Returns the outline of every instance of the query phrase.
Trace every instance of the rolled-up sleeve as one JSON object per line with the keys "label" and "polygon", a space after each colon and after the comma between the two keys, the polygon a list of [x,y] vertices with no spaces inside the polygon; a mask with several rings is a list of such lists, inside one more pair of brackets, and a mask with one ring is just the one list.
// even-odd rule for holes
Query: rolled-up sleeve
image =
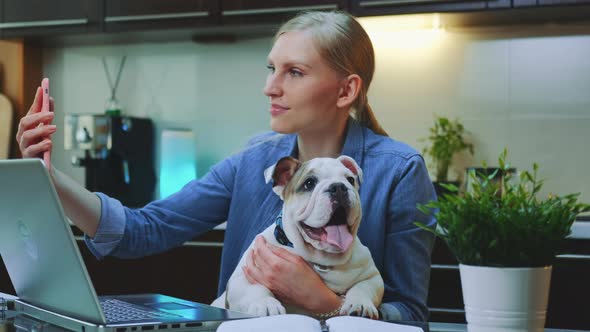
{"label": "rolled-up sleeve", "polygon": [[101,204],[101,216],[98,228],[94,237],[85,236],[85,241],[89,249],[97,258],[101,259],[105,256],[108,256],[116,248],[123,236],[125,227],[125,214],[124,207],[119,201],[108,196],[102,193],[94,193],[100,198]]}

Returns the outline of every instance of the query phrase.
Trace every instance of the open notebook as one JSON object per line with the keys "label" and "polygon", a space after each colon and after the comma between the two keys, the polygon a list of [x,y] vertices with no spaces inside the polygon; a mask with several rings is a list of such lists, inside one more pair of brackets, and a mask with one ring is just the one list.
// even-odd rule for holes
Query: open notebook
{"label": "open notebook", "polygon": [[277,331],[286,332],[354,332],[360,331],[375,332],[424,332],[418,327],[391,323],[381,321],[371,320],[366,318],[349,316],[339,316],[331,318],[325,321],[325,324],[311,317],[302,315],[292,314],[282,315],[254,318],[246,320],[242,320],[228,321],[221,324],[216,332],[232,332],[236,331],[245,332],[273,332]]}

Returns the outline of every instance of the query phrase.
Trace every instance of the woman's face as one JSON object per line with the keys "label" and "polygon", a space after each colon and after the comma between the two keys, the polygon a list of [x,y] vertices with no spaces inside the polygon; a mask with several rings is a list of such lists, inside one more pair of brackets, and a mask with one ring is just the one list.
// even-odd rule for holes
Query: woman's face
{"label": "woman's face", "polygon": [[347,117],[348,113],[338,109],[336,103],[341,92],[344,76],[332,69],[322,58],[316,49],[309,31],[286,32],[278,38],[268,56],[268,67],[270,71],[267,78],[264,92],[270,99],[271,129],[276,132],[285,133],[319,132],[342,121],[335,121],[343,116]]}

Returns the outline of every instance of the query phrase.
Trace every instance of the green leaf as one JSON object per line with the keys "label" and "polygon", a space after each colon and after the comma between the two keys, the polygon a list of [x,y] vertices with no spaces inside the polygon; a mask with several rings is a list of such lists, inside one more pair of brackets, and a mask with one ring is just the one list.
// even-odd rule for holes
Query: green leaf
{"label": "green leaf", "polygon": [[473,265],[523,267],[534,267],[552,265],[556,255],[562,252],[565,238],[570,234],[572,225],[577,215],[590,211],[590,204],[578,203],[579,193],[568,194],[563,196],[551,195],[545,199],[538,198],[537,194],[541,191],[544,181],[537,178],[539,166],[534,162],[532,172],[524,171],[513,177],[507,171],[511,166],[507,161],[507,148],[499,157],[501,169],[505,177],[504,181],[493,181],[493,177],[477,174],[471,169],[467,176],[473,181],[472,191],[460,193],[457,187],[452,185],[444,185],[445,189],[455,194],[446,194],[433,201],[417,206],[422,213],[436,216],[439,228],[431,228],[419,223],[415,223],[420,227],[443,238],[461,263]]}
{"label": "green leaf", "polygon": [[435,179],[439,182],[443,182],[447,181],[448,170],[455,154],[465,150],[473,154],[473,144],[466,142],[464,138],[465,133],[465,129],[458,119],[452,121],[444,117],[436,116],[434,125],[429,128],[430,135],[426,138],[421,138],[420,141],[429,141],[431,144],[423,149],[423,154],[429,157],[432,162],[429,168],[436,170]]}

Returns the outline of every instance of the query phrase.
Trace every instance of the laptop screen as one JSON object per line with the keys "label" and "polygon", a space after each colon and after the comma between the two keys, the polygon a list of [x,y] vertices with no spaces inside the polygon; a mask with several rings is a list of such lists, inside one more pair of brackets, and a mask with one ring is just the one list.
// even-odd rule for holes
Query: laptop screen
{"label": "laptop screen", "polygon": [[37,306],[60,313],[92,322],[101,323],[105,321],[98,300],[54,187],[45,168],[40,159],[22,159],[18,160],[0,160],[0,251],[14,287],[20,299]]}

